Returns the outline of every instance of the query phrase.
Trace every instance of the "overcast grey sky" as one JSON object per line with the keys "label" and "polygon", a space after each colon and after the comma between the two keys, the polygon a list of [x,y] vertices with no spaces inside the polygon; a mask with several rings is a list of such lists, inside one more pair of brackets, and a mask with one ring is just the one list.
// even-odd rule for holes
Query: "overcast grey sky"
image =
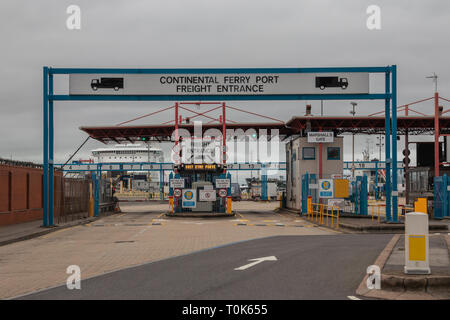
{"label": "overcast grey sky", "polygon": [[[399,104],[432,96],[434,89],[432,82],[424,77],[436,72],[439,77],[439,90],[442,96],[450,98],[450,70],[449,65],[450,39],[450,2],[446,0],[343,0],[339,1],[327,0],[271,0],[168,0],[134,1],[104,0],[88,1],[42,0],[38,1],[2,0],[0,4],[0,74],[0,157],[42,162],[42,66],[63,67],[144,67],[150,68],[177,67],[315,67],[342,66],[381,66],[397,64]],[[172,104],[168,102],[118,102],[56,102],[55,107],[55,162],[64,162],[87,136],[77,128],[84,125],[112,125]],[[320,113],[320,102],[236,102],[229,104],[286,120],[296,115],[304,115],[305,103],[312,103],[314,114]],[[381,6],[381,30],[370,31],[366,27],[366,7],[372,4]],[[71,3],[81,7],[81,30],[67,30],[66,25],[66,9]],[[324,115],[349,115],[350,102],[326,101]],[[383,109],[383,102],[358,101],[357,114],[364,115]],[[163,114],[159,117],[139,121],[135,124],[156,124],[169,119],[170,114]],[[98,142],[90,141],[79,155],[86,158],[90,149],[101,146]],[[357,137],[356,155],[359,159],[367,137]],[[345,160],[351,160],[351,137],[345,137]],[[420,111],[431,114],[434,107],[431,102],[417,106]],[[371,81],[371,91],[380,89],[380,80]],[[253,119],[230,113],[229,117],[242,121]],[[56,89],[65,90],[65,82],[57,80]],[[379,153],[371,142],[373,157]]]}

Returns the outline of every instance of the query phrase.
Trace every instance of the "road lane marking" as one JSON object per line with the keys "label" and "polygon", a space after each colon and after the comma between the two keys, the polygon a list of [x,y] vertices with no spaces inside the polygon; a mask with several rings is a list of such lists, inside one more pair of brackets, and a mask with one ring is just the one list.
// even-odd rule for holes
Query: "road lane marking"
{"label": "road lane marking", "polygon": [[254,261],[248,264],[234,269],[234,270],[240,271],[245,270],[253,266],[265,261],[277,261],[278,259],[274,256],[268,256],[266,257],[257,258],[247,260],[249,261]]}
{"label": "road lane marking", "polygon": [[351,300],[362,300],[354,296],[349,296],[347,297]]}
{"label": "road lane marking", "polygon": [[69,227],[54,231],[40,237],[40,238],[45,239],[49,238],[51,236],[59,233],[65,231],[73,229],[77,227],[80,227],[78,226],[71,226],[73,227]]}

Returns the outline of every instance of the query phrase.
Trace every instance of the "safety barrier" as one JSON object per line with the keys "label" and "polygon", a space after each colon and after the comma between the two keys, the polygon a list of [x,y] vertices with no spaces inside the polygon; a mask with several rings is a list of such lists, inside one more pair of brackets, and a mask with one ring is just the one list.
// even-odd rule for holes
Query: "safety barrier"
{"label": "safety barrier", "polygon": [[[383,202],[383,204],[371,203],[373,204],[369,204],[369,211],[371,215],[371,220],[373,221],[375,217],[377,217],[377,221],[381,223],[381,217],[383,217],[385,221],[386,219],[386,206]],[[414,212],[414,208],[405,206],[403,205],[399,205],[398,208],[398,217],[404,219],[406,215],[406,213],[410,212]]]}
{"label": "safety barrier", "polygon": [[324,225],[329,226],[333,228],[339,229],[339,207],[335,206],[330,206],[325,204],[317,203],[313,203],[308,198],[307,209],[307,219],[315,223]]}
{"label": "safety barrier", "polygon": [[[117,192],[113,195],[122,200],[134,200],[138,198],[142,200],[162,200],[161,193],[159,192],[155,192],[135,191],[126,191],[122,192]],[[167,199],[169,193],[165,193],[164,195],[164,199]]]}
{"label": "safety barrier", "polygon": [[173,196],[169,196],[169,213],[174,213],[174,201]]}

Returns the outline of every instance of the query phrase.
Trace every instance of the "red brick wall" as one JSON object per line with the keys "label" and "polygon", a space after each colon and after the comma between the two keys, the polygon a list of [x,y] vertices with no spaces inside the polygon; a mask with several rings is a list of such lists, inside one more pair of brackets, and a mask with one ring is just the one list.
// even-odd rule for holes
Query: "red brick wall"
{"label": "red brick wall", "polygon": [[[42,219],[43,212],[42,195],[42,169],[38,168],[20,167],[0,164],[0,226],[8,225]],[[55,171],[55,176],[59,176],[62,174]]]}

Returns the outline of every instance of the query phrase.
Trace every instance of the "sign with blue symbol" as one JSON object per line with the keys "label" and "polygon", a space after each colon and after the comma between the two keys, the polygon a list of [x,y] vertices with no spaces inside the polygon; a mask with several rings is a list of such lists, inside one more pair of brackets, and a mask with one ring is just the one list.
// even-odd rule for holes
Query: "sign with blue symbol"
{"label": "sign with blue symbol", "polygon": [[320,179],[319,182],[319,197],[322,198],[333,198],[334,194],[334,188],[333,179]]}
{"label": "sign with blue symbol", "polygon": [[182,207],[185,208],[196,208],[196,198],[197,200],[196,194],[196,190],[194,189],[183,189],[182,194]]}

